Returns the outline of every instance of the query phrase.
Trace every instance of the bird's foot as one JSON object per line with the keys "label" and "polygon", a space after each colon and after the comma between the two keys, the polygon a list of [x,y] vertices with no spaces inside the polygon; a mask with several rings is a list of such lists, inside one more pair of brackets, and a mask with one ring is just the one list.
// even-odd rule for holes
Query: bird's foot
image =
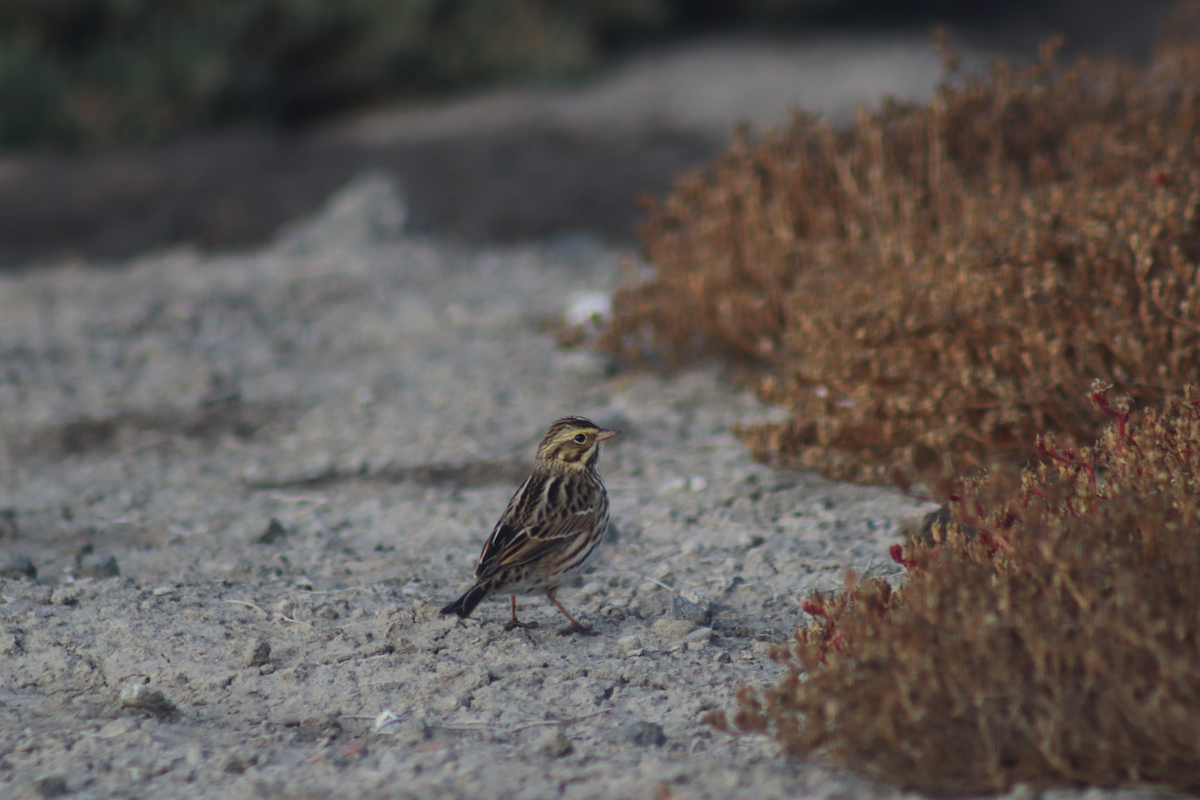
{"label": "bird's foot", "polygon": [[505,623],[504,630],[509,631],[516,629],[535,629],[540,627],[539,623],[533,622],[524,623],[514,620]]}

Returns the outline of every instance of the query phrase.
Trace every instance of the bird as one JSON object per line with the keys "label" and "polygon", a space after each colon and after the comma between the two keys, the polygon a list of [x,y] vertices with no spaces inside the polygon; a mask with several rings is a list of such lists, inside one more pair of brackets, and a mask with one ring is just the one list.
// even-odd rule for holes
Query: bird
{"label": "bird", "polygon": [[569,619],[572,632],[586,629],[556,598],[557,587],[581,572],[594,557],[609,525],[609,504],[606,489],[597,468],[602,443],[621,432],[603,428],[583,417],[568,416],[553,422],[539,445],[532,473],[515,492],[484,545],[476,564],[474,585],[458,599],[441,609],[441,615],[456,614],[461,620],[469,616],[482,600],[493,594],[510,594],[512,616],[507,628],[524,627],[516,615],[517,595],[545,592],[547,599]]}

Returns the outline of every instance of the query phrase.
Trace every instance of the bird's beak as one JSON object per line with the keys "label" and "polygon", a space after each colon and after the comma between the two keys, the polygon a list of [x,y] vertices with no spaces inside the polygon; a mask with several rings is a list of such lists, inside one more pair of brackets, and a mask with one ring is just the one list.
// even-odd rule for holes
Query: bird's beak
{"label": "bird's beak", "polygon": [[619,434],[622,431],[616,430],[602,429],[597,432],[596,438],[597,442],[603,442]]}

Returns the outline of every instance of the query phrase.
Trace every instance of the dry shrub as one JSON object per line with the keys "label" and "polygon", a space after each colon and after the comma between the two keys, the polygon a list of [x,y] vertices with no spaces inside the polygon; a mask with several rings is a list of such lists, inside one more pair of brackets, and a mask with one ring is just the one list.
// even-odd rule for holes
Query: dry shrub
{"label": "dry shrub", "polygon": [[894,591],[881,579],[849,584],[848,591],[829,599],[815,593],[805,605],[816,624],[797,631],[795,646],[779,655],[789,666],[783,682],[760,695],[745,689],[734,724],[744,730],[772,730],[789,753],[799,757],[820,751],[839,764],[931,793],[994,790],[1020,782],[1034,785],[1155,783],[1190,789],[1200,785],[1200,636],[1195,621],[1200,599],[1200,392],[1193,386],[1131,424],[1128,397],[1110,402],[1105,384],[1097,382],[1090,396],[1097,407],[1116,419],[1094,447],[1065,448],[1046,436],[1037,445],[1049,462],[1016,475],[1001,472],[948,485],[952,521],[934,526],[931,543],[916,539],[892,552],[906,567],[907,585]]}
{"label": "dry shrub", "polygon": [[890,104],[841,131],[802,113],[782,132],[766,132],[756,143],[743,136],[708,168],[683,176],[663,201],[652,203],[642,234],[655,277],[618,292],[606,347],[624,360],[681,363],[703,352],[765,367],[755,380],[761,397],[792,410],[791,421],[742,431],[757,456],[854,480],[881,480],[894,466],[921,474],[982,464],[995,456],[1025,456],[1034,434],[1048,429],[1081,441],[1094,440],[1099,428],[1074,389],[1100,376],[1142,402],[1160,402],[1165,392],[1200,379],[1200,38],[1182,33],[1200,14],[1193,6],[1190,15],[1181,12],[1150,69],[1082,61],[1060,70],[1048,45],[1039,64],[1021,69],[999,62],[986,77],[963,77],[953,70],[928,106]]}

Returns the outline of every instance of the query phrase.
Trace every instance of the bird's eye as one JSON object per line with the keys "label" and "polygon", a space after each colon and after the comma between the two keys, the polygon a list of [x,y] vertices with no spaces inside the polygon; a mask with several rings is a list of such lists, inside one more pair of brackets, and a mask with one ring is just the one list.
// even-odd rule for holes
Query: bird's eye
{"label": "bird's eye", "polygon": [[576,443],[583,444],[586,442],[587,438],[585,434],[579,433],[574,436],[574,440]]}

